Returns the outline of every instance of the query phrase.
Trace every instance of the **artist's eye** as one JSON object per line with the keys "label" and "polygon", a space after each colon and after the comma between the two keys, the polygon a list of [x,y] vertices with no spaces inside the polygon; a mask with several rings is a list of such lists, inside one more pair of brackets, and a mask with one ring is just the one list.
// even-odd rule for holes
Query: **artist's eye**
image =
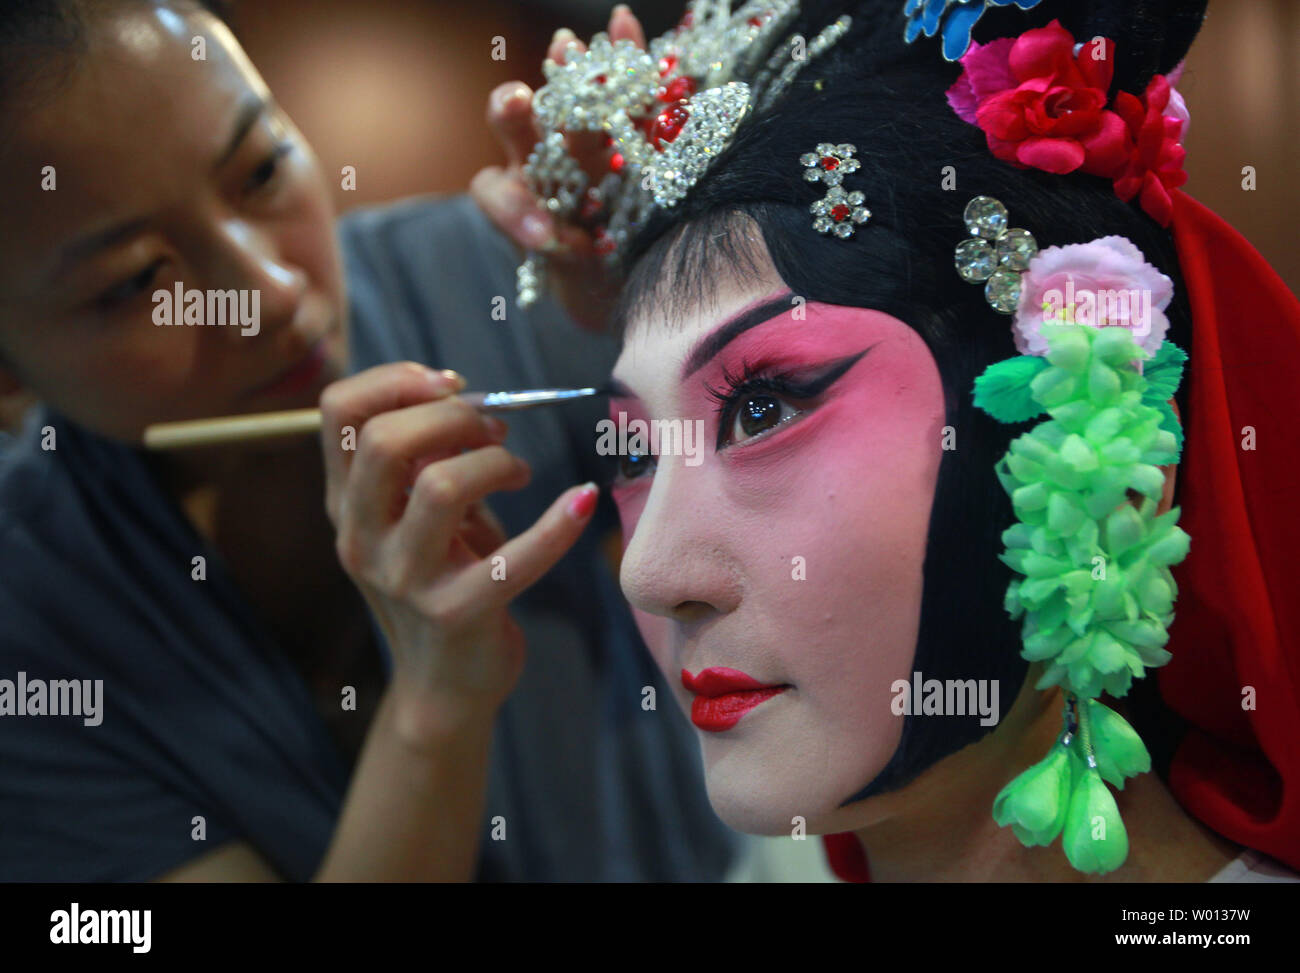
{"label": "artist's eye", "polygon": [[102,307],[107,309],[115,307],[128,301],[140,293],[149,289],[165,261],[160,259],[148,265],[134,275],[124,280],[99,296],[97,303]]}
{"label": "artist's eye", "polygon": [[250,175],[245,184],[245,192],[254,193],[261,191],[269,191],[273,188],[283,170],[281,159],[294,149],[293,142],[287,140],[277,144],[274,149]]}

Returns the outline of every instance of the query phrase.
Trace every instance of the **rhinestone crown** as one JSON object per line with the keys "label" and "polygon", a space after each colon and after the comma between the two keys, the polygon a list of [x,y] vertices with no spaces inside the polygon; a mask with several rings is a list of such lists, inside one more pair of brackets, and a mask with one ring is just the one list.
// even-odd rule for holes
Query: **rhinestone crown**
{"label": "rhinestone crown", "polygon": [[[603,33],[594,36],[586,52],[567,55],[562,65],[548,59],[543,66],[546,84],[536,92],[532,107],[541,136],[523,169],[530,189],[556,218],[576,222],[592,230],[597,251],[614,261],[655,207],[670,208],[680,202],[729,143],[748,112],[765,110],[785,91],[801,70],[845,34],[852,20],[842,15],[810,40],[788,30],[800,11],[797,0],[748,0],[733,11],[731,0],[692,0],[680,24],[642,50],[629,40],[612,41]],[[594,183],[570,153],[567,134],[577,132],[604,133],[611,151],[608,173]],[[544,255],[532,251],[518,271],[518,302],[525,307],[536,301],[545,285]]]}

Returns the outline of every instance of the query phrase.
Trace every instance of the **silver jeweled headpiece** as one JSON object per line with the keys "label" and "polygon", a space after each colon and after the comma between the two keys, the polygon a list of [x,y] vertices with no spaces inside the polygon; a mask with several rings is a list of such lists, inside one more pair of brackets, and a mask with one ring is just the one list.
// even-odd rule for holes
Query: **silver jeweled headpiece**
{"label": "silver jeweled headpiece", "polygon": [[[730,142],[741,120],[752,110],[762,111],[775,102],[804,67],[843,36],[851,24],[848,16],[840,17],[809,41],[799,34],[786,34],[799,11],[798,0],[749,0],[733,12],[730,0],[693,0],[680,24],[642,50],[629,40],[611,41],[605,33],[595,35],[587,51],[567,56],[562,66],[548,59],[543,67],[547,83],[534,95],[533,110],[541,136],[523,169],[530,189],[557,220],[576,221],[593,230],[597,250],[614,260],[654,207],[670,208],[683,199]],[[595,186],[568,149],[567,133],[604,132],[613,150],[608,172]],[[545,256],[532,251],[518,271],[518,302],[524,308],[535,302],[545,285]]]}

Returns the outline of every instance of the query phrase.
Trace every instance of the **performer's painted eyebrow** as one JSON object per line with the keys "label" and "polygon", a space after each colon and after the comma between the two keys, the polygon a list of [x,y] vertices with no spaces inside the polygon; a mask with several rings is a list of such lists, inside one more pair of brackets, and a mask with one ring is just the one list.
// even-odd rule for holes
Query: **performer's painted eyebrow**
{"label": "performer's painted eyebrow", "polygon": [[681,371],[681,380],[685,380],[719,354],[724,347],[745,332],[766,322],[791,309],[791,292],[786,292],[741,311],[698,342],[687,357]]}

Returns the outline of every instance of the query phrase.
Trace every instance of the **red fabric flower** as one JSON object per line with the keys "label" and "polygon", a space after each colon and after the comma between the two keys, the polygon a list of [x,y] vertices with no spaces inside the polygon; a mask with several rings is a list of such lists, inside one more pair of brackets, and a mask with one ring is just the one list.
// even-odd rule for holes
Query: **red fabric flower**
{"label": "red fabric flower", "polygon": [[[947,95],[957,113],[970,120],[969,109],[974,104],[974,122],[984,131],[991,151],[996,157],[1022,167],[1032,167],[1059,174],[1077,171],[1114,178],[1124,169],[1127,153],[1128,130],[1122,118],[1106,108],[1113,71],[1113,43],[1102,38],[1083,44],[1076,56],[1074,37],[1055,20],[1048,26],[1027,31],[1009,45],[996,43],[973,47],[962,59],[964,73]],[[1000,77],[1007,86],[998,91],[988,90]]]}
{"label": "red fabric flower", "polygon": [[1141,207],[1163,226],[1169,226],[1173,215],[1172,192],[1188,180],[1183,168],[1186,152],[1179,142],[1185,122],[1182,118],[1164,115],[1170,103],[1172,89],[1166,77],[1157,74],[1150,82],[1141,99],[1127,92],[1120,92],[1115,98],[1115,110],[1125,123],[1130,141],[1129,160],[1114,181],[1115,193],[1126,202],[1138,197]]}

